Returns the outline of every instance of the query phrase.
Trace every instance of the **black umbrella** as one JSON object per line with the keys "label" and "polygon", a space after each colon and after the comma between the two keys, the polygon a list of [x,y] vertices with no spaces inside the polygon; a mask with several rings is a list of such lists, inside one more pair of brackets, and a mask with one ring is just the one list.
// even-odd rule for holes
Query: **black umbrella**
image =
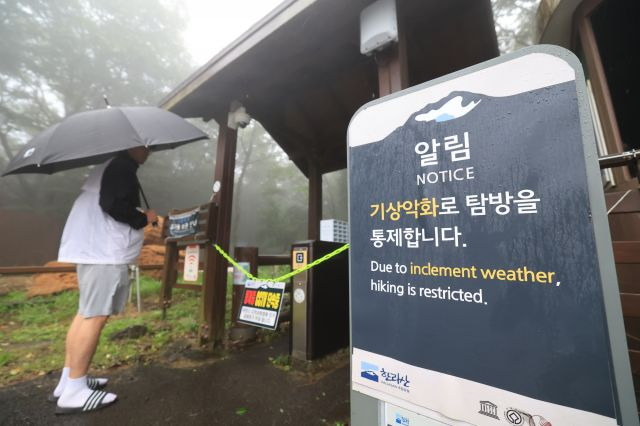
{"label": "black umbrella", "polygon": [[42,173],[49,174],[73,168],[102,163],[120,151],[135,147],[144,146],[154,150],[170,149],[191,142],[208,138],[206,134],[177,115],[156,107],[114,107],[75,114],[48,128],[26,144],[10,162],[1,176],[22,173]]}

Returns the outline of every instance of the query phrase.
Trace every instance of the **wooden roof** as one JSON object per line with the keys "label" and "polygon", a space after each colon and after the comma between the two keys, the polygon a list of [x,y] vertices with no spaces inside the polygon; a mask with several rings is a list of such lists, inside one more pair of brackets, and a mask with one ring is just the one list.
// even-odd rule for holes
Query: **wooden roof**
{"label": "wooden roof", "polygon": [[[201,117],[205,119],[225,117],[231,100],[240,100],[252,117],[258,120],[305,175],[310,161],[315,162],[322,173],[346,168],[346,132],[349,121],[359,107],[378,96],[378,81],[375,57],[361,55],[359,47],[359,13],[373,0],[287,0],[182,83],[160,102],[162,106],[184,117]],[[410,86],[414,85],[497,56],[498,52],[490,0],[398,0],[399,27],[406,37]]]}

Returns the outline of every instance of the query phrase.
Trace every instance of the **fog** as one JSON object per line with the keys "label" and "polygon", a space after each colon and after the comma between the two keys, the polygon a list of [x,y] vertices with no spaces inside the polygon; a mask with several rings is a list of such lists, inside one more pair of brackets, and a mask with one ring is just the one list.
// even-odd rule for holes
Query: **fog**
{"label": "fog", "polygon": [[[182,34],[187,24],[181,1],[122,0],[0,0],[0,162],[0,170],[4,170],[8,162],[28,140],[49,126],[74,113],[104,107],[103,94],[107,95],[112,105],[153,105],[196,69],[183,44]],[[294,241],[306,238],[307,226],[308,182],[258,122],[253,121],[238,133],[231,239],[232,244],[255,245],[264,253],[285,253]],[[0,266],[41,264],[55,259],[64,221],[88,171],[84,168],[48,175],[22,175],[0,178]],[[196,124],[211,136],[210,140],[193,143],[176,149],[153,154],[138,174],[152,208],[165,215],[171,208],[183,208],[205,203],[210,199],[215,161],[217,125],[214,121],[206,123],[195,120]],[[502,52],[512,50],[531,42],[534,12],[538,2],[534,0],[493,0],[494,12]],[[323,218],[347,219],[347,182],[345,170],[325,175],[323,179]]]}
{"label": "fog", "polygon": [[[10,1],[0,0],[0,159],[0,170],[4,170],[10,158],[31,138],[49,126],[74,113],[104,107],[103,94],[107,95],[112,105],[156,105],[161,98],[194,71],[195,67],[182,42],[181,34],[186,24],[182,6],[178,1],[131,0],[127,1],[70,0],[51,2],[43,0]],[[232,242],[259,246],[263,253],[285,253],[293,241],[306,238],[307,220],[307,181],[258,122],[253,121],[247,128],[239,131],[232,233]],[[58,245],[65,219],[89,169],[84,168],[48,175],[19,175],[0,178],[0,265],[37,265],[56,258]],[[163,215],[173,208],[183,208],[205,203],[210,199],[215,162],[217,123],[194,120],[196,124],[211,136],[211,140],[196,142],[176,149],[154,153],[139,171],[139,178],[152,207]],[[325,176],[325,216],[346,219],[346,178],[344,172]]]}

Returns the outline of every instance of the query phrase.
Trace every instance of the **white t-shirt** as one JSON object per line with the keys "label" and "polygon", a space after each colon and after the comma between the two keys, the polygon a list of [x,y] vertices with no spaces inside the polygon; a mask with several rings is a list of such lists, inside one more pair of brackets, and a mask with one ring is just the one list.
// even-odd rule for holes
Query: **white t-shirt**
{"label": "white t-shirt", "polygon": [[112,159],[92,169],[82,188],[82,192],[74,203],[64,228],[57,261],[62,262],[85,264],[136,264],[144,239],[143,229],[136,230],[125,223],[119,222],[103,211],[99,204],[101,182],[104,171]]}

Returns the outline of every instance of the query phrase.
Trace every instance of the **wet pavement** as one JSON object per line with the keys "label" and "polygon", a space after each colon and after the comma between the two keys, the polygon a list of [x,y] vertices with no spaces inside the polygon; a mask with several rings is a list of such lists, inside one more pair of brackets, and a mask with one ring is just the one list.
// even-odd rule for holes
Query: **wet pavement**
{"label": "wet pavement", "polygon": [[296,363],[289,372],[273,365],[272,360],[288,351],[287,337],[280,337],[269,344],[260,343],[232,353],[224,359],[205,362],[188,368],[154,365],[127,368],[105,375],[111,380],[106,390],[116,393],[119,399],[114,405],[92,413],[61,416],[54,415],[54,404],[46,402],[46,397],[56,384],[57,378],[52,375],[0,389],[0,425],[260,425],[334,425],[338,422],[347,422],[349,414],[349,370],[348,359],[345,355],[323,364]]}

